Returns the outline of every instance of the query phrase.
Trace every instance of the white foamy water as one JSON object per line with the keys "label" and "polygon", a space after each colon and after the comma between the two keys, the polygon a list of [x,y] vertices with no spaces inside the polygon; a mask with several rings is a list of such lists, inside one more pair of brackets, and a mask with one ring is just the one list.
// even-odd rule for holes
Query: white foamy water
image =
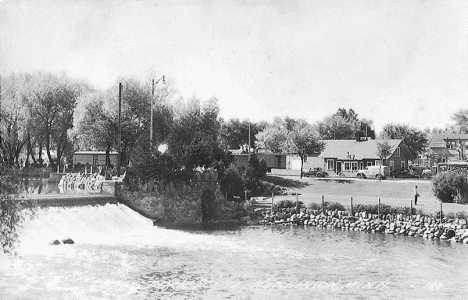
{"label": "white foamy water", "polygon": [[[467,245],[396,236],[344,231],[333,231],[297,226],[276,227],[262,226],[213,228],[209,229],[194,228],[185,230],[172,230],[155,227],[152,222],[125,206],[108,204],[104,206],[39,209],[35,218],[26,220],[20,233],[21,243],[16,257],[0,254],[0,299],[135,299],[172,298],[227,299],[248,298],[252,299],[369,298],[427,299],[466,298],[468,291],[466,283],[468,279]],[[49,241],[72,238],[76,244],[51,246]]]}

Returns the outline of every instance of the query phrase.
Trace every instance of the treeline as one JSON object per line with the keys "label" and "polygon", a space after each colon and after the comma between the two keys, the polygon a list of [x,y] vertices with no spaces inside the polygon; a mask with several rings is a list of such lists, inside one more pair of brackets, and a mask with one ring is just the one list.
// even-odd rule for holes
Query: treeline
{"label": "treeline", "polygon": [[[155,148],[166,143],[168,150],[165,154],[165,168],[191,169],[201,166],[210,166],[227,157],[227,149],[242,149],[246,153],[252,148],[260,148],[277,153],[298,153],[301,157],[322,151],[324,146],[323,139],[373,139],[377,138],[404,139],[415,156],[424,150],[432,133],[441,133],[442,129],[422,130],[403,124],[387,124],[377,136],[372,120],[362,118],[352,109],[339,108],[335,113],[313,124],[301,119],[275,117],[273,121],[250,122],[238,119],[224,120],[220,118],[218,100],[214,98],[203,101],[196,98],[184,99],[177,97],[175,89],[171,83],[157,85],[154,91],[150,81],[144,82],[130,78],[123,78],[121,121],[122,131],[121,146],[122,152],[121,165],[128,165],[137,154],[147,153],[161,155]],[[104,91],[95,91],[88,84],[74,80],[64,75],[59,76],[48,74],[36,73],[32,74],[16,74],[1,78],[1,91],[0,160],[7,165],[21,164],[20,156],[24,157],[23,165],[43,165],[45,160],[53,170],[65,162],[64,157],[70,162],[75,151],[95,149],[109,152],[118,150],[118,84]],[[468,109],[454,113],[453,120],[455,124],[466,125]],[[153,127],[153,149],[150,149],[149,137]],[[151,101],[153,101],[153,124],[151,124]]]}

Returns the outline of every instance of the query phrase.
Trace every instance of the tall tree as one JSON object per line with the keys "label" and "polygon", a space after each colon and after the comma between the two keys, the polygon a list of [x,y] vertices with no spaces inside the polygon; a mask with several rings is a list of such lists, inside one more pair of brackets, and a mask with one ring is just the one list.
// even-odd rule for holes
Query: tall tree
{"label": "tall tree", "polygon": [[26,79],[25,74],[14,75],[14,74],[6,78],[3,78],[1,83],[1,88],[0,123],[0,142],[0,157],[9,165],[13,165],[14,163],[18,163],[18,158],[21,151],[27,141],[28,133],[28,128],[27,124],[29,119],[27,112],[23,106],[23,100],[25,91]]}
{"label": "tall tree", "polygon": [[221,121],[220,138],[222,143],[227,149],[231,149],[248,148],[247,146],[249,142],[249,131],[250,133],[250,139],[251,147],[255,148],[256,143],[256,135],[259,131],[258,127],[256,123],[252,123],[248,120],[241,121],[236,118],[226,121]]}
{"label": "tall tree", "polygon": [[275,153],[287,153],[287,147],[288,131],[284,128],[276,126],[268,126],[263,130],[259,132],[256,136],[256,147],[265,149],[270,152]]}
{"label": "tall tree", "polygon": [[452,121],[454,121],[455,125],[468,125],[468,109],[460,109],[451,116]]}
{"label": "tall tree", "polygon": [[218,145],[219,137],[220,122],[218,117],[219,111],[218,99],[214,98],[208,100],[202,106],[199,99],[193,98],[184,103],[177,104],[178,110],[175,115],[173,128],[168,138],[168,152],[187,169],[191,170],[199,166],[211,167],[215,165],[219,167],[218,161],[227,159],[223,152]]}
{"label": "tall tree", "polygon": [[[379,172],[379,174],[382,174],[381,169],[382,165],[384,164],[386,159],[393,153],[393,148],[390,144],[388,139],[385,139],[385,140],[377,142],[377,154],[381,161]],[[381,178],[381,176],[379,176],[379,181]]]}
{"label": "tall tree", "polygon": [[[60,164],[61,158],[67,147],[71,146],[68,136],[68,130],[73,127],[73,116],[74,112],[80,92],[80,87],[65,76],[59,77],[48,74],[49,75],[38,74],[29,95],[27,97],[26,101],[31,120],[31,124],[35,129],[35,135],[43,140],[51,168],[56,168],[56,163]],[[56,160],[52,157],[51,150],[56,149]]]}
{"label": "tall tree", "polygon": [[403,139],[406,144],[407,144],[410,151],[413,156],[416,157],[424,150],[428,142],[426,134],[417,128],[407,126],[409,125],[395,124],[391,123],[384,126],[383,130],[380,135],[380,139]]}
{"label": "tall tree", "polygon": [[293,129],[289,137],[290,141],[289,145],[290,145],[289,151],[292,153],[297,153],[301,159],[301,170],[300,175],[302,179],[302,173],[303,165],[305,158],[309,155],[320,153],[325,147],[325,143],[322,141],[316,128],[315,128],[310,125],[303,125],[297,124]]}
{"label": "tall tree", "polygon": [[348,110],[344,108],[339,108],[337,112],[325,118],[317,124],[319,133],[323,139],[333,139],[337,140],[348,139],[355,139],[359,140],[363,137],[367,137],[375,140],[375,132],[373,128],[373,121],[365,119],[360,119],[357,113],[352,108]]}

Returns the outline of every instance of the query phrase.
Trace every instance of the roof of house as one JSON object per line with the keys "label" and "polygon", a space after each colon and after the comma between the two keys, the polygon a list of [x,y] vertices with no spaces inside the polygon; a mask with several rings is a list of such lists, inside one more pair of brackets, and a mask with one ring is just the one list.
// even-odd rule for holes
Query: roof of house
{"label": "roof of house", "polygon": [[[323,152],[318,157],[324,158],[328,158],[349,159],[349,156],[354,157],[355,160],[370,159],[379,159],[378,154],[378,142],[381,142],[383,140],[372,140],[359,142],[355,140],[326,140],[325,142],[326,146]],[[393,152],[399,146],[403,139],[393,139],[389,140],[389,144],[393,147]]]}
{"label": "roof of house", "polygon": [[461,134],[448,133],[445,133],[441,134],[436,134],[432,136],[430,143],[430,147],[440,147],[441,144],[443,144],[445,148],[445,139],[446,140],[454,141],[463,140],[468,140],[468,134],[460,133]]}

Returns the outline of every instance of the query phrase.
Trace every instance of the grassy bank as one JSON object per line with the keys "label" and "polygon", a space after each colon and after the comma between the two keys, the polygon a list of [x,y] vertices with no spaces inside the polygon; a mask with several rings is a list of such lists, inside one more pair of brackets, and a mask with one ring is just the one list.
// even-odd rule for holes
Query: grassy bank
{"label": "grassy bank", "polygon": [[[410,206],[411,201],[414,197],[414,186],[417,185],[420,196],[416,208],[428,213],[434,213],[440,210],[440,203],[432,193],[432,185],[431,181],[419,180],[409,180],[395,179],[378,181],[370,179],[365,180],[333,178],[320,179],[316,178],[305,178],[301,179],[297,177],[285,176],[266,176],[265,180],[288,188],[299,193],[299,200],[303,202],[306,206],[311,203],[321,203],[321,196],[324,195],[326,201],[333,202],[338,202],[346,206],[350,206],[350,197],[353,197],[353,204],[377,204],[379,196],[381,199],[381,204],[387,204],[393,206]],[[455,213],[461,211],[468,212],[468,205],[464,205],[452,203],[444,203],[443,208],[444,212],[451,212]],[[275,201],[286,200],[296,200],[295,195],[289,196],[275,196]]]}

